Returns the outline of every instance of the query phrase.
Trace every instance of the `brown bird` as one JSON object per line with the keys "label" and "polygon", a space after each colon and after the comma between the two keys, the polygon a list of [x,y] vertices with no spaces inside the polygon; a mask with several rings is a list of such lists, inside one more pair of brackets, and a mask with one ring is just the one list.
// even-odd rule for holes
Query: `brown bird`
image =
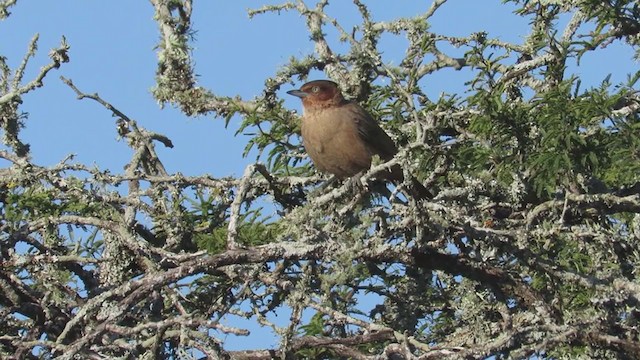
{"label": "brown bird", "polygon": [[[365,109],[356,103],[345,100],[336,83],[326,80],[315,80],[305,84],[298,90],[290,90],[288,94],[301,98],[303,104],[302,129],[303,145],[318,170],[332,174],[341,179],[353,176],[370,168],[373,155],[379,155],[382,160],[389,161],[398,151],[394,142]],[[417,179],[411,178],[413,195],[421,198],[432,196]],[[400,183],[404,178],[402,170],[398,165],[391,168],[390,172],[381,177]]]}

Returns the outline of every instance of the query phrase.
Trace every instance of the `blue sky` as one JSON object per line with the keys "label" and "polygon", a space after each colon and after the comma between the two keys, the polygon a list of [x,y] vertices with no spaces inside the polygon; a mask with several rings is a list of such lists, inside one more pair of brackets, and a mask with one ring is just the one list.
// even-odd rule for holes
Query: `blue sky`
{"label": "blue sky", "polygon": [[[225,130],[223,120],[208,116],[189,118],[169,106],[161,109],[151,95],[156,65],[155,46],[159,38],[151,4],[145,1],[22,1],[11,9],[12,15],[0,24],[0,55],[6,56],[11,67],[16,68],[25,54],[29,41],[36,33],[40,33],[39,50],[27,69],[25,80],[30,81],[44,64],[48,63],[47,52],[58,45],[63,34],[71,46],[69,63],[50,73],[44,87],[25,96],[21,110],[29,113],[22,139],[31,145],[34,161],[42,166],[55,164],[70,154],[77,154],[76,161],[120,173],[132,154],[125,143],[117,141],[115,122],[108,111],[91,100],[78,101],[72,91],[58,79],[60,75],[70,78],[84,92],[97,93],[144,127],[168,136],[174,143],[174,149],[157,148],[168,171],[192,175],[210,174],[216,176],[241,175],[246,165],[255,161],[255,154],[246,158],[241,157],[247,138],[234,135],[240,120],[235,118]],[[260,94],[264,81],[292,56],[303,56],[314,51],[305,26],[305,19],[294,12],[262,15],[249,19],[245,10],[275,2],[253,1],[195,1],[193,25],[197,32],[193,55],[200,85],[220,95],[230,96],[237,95],[250,99]],[[498,0],[449,0],[432,19],[432,31],[454,36],[464,36],[483,30],[505,41],[521,43],[528,30],[527,20],[511,14],[513,7]],[[570,71],[584,75],[583,87],[599,83],[608,73],[613,72],[612,82],[624,81],[626,74],[636,69],[638,64],[632,61],[632,51],[617,42],[603,52],[585,56],[580,67]],[[401,16],[410,16],[426,10],[431,2],[422,0],[366,1],[375,20],[388,20]],[[426,93],[434,99],[443,92],[463,92],[470,73],[446,69],[428,77]],[[350,1],[333,1],[326,10],[348,29],[360,21],[355,7]],[[406,43],[405,38],[388,35],[383,38],[384,61],[398,63],[403,56]],[[297,83],[289,88],[283,87],[281,95],[291,109],[300,109],[299,101],[286,95],[285,91],[301,85]],[[453,49],[455,54],[461,54],[464,49]],[[329,36],[335,33],[327,29]],[[334,36],[330,41],[337,44]]]}

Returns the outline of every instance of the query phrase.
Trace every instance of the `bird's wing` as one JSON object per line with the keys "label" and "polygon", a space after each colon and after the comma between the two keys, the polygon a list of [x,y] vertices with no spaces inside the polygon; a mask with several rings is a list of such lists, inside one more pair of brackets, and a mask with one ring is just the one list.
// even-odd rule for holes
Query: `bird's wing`
{"label": "bird's wing", "polygon": [[357,127],[358,133],[373,153],[379,155],[382,159],[387,160],[391,159],[397,152],[397,148],[395,144],[388,134],[384,131],[367,111],[359,105],[355,103],[348,103],[347,105],[351,111]]}

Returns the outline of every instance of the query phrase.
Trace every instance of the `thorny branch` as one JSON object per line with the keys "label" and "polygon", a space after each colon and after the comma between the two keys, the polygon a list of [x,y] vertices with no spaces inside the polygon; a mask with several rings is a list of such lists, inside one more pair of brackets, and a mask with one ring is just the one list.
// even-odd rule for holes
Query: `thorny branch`
{"label": "thorny branch", "polygon": [[[185,114],[245,115],[249,126],[258,126],[270,144],[284,144],[282,154],[300,148],[290,142],[293,114],[282,107],[276,93],[281,85],[321,68],[357,100],[371,99],[371,108],[391,110],[384,116],[405,123],[390,130],[403,146],[396,158],[375,165],[358,179],[363,188],[348,182],[316,186],[324,179],[289,165],[267,166],[257,163],[248,166],[241,179],[168,174],[155,150],[156,141],[171,148],[170,137],[148,130],[98,95],[84,93],[68,79],[61,78],[80,99],[93,99],[116,117],[115,130],[132,150],[131,160],[122,174],[64,160],[50,167],[40,166],[10,140],[0,154],[11,165],[0,170],[0,269],[0,353],[3,357],[34,358],[34,351],[62,359],[119,357],[166,358],[186,353],[218,358],[258,359],[303,357],[372,359],[526,357],[571,346],[629,358],[640,357],[636,328],[640,291],[635,273],[640,241],[640,187],[636,180],[596,191],[571,192],[563,182],[552,196],[545,197],[529,189],[535,171],[525,168],[527,158],[511,156],[510,183],[505,184],[499,156],[529,144],[535,156],[541,121],[527,129],[512,110],[529,100],[520,93],[507,94],[512,101],[501,108],[484,107],[483,101],[428,100],[420,85],[429,75],[444,68],[473,72],[472,91],[491,94],[494,102],[507,97],[505,87],[526,88],[542,96],[563,82],[565,60],[587,49],[576,40],[590,15],[570,1],[563,9],[575,9],[563,32],[551,31],[552,20],[561,9],[538,1],[526,2],[534,28],[524,44],[509,44],[482,33],[459,38],[429,31],[428,23],[447,1],[434,0],[424,13],[409,19],[376,22],[363,1],[353,1],[363,21],[349,30],[327,14],[329,1],[294,1],[250,11],[250,16],[281,11],[298,11],[307,24],[316,52],[293,61],[265,84],[265,93],[251,101],[217,95],[196,85],[191,56],[192,1],[151,0],[160,34],[156,99],[179,105]],[[34,80],[22,86],[24,70],[36,51],[37,36],[10,81],[4,70],[0,107],[5,137],[17,134],[19,96],[41,86],[48,72],[68,60],[66,41],[50,53],[52,60]],[[386,199],[372,191],[378,173],[398,163],[408,172],[423,169],[427,184],[437,194],[433,199],[407,202],[402,194]],[[272,348],[229,351],[223,342],[229,334],[250,338],[255,328],[229,325],[238,316],[272,329],[281,342]],[[588,119],[599,124],[606,118],[634,122],[638,112],[637,91],[627,91],[624,104],[612,106]],[[406,36],[409,44],[403,61],[388,61],[377,43],[382,34]],[[270,222],[250,220],[261,206],[277,207],[279,216]],[[604,32],[593,41],[600,44],[623,33],[633,36],[634,26]],[[336,40],[325,34],[329,25],[350,45],[345,53],[337,52]],[[509,147],[496,135],[520,127],[526,128],[527,140],[509,133]],[[465,56],[449,56],[448,46],[465,47]],[[465,155],[487,162],[474,172]],[[514,63],[496,61],[488,53],[520,59]],[[481,125],[488,117],[493,121],[487,135]],[[0,2],[0,18],[13,2]],[[504,127],[501,110],[506,112],[511,123]],[[482,157],[498,147],[503,154]],[[424,161],[408,161],[418,154]],[[281,168],[297,170],[292,176]],[[363,297],[374,305],[363,306]]]}
{"label": "thorny branch", "polygon": [[[20,113],[19,106],[22,102],[22,95],[43,86],[43,80],[51,70],[59,68],[61,64],[69,61],[68,52],[70,48],[63,36],[59,47],[50,51],[49,56],[52,62],[42,67],[34,79],[27,83],[23,84],[24,73],[30,60],[35,56],[39,36],[37,33],[32,39],[29,45],[27,52],[23,58],[21,63],[11,77],[9,67],[4,63],[4,58],[0,57],[0,65],[2,65],[2,74],[0,77],[0,126],[4,133],[2,141],[7,146],[13,149],[15,153],[18,157],[26,157],[29,153],[29,145],[22,142],[19,137],[19,132],[23,126],[24,114]],[[0,18],[2,18],[3,13],[0,7]],[[13,5],[10,3],[4,5],[8,6]],[[6,6],[4,10],[6,13]]]}

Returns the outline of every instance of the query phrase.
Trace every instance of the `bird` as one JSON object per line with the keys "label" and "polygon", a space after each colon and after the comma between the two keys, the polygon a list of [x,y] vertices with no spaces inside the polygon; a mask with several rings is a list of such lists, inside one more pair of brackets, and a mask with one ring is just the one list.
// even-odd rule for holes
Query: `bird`
{"label": "bird", "polygon": [[[355,102],[346,100],[339,88],[337,83],[329,80],[314,80],[304,84],[298,89],[286,92],[301,99],[303,107],[303,114],[301,122],[301,131],[303,146],[317,169],[322,172],[331,174],[340,179],[349,178],[369,169],[374,155],[378,155],[382,160],[387,161],[392,159],[399,150],[391,138],[379,125],[369,112]],[[398,183],[404,181],[404,174],[399,165],[395,165],[381,177]],[[412,195],[422,198],[431,196],[430,192],[416,179],[412,176]]]}

